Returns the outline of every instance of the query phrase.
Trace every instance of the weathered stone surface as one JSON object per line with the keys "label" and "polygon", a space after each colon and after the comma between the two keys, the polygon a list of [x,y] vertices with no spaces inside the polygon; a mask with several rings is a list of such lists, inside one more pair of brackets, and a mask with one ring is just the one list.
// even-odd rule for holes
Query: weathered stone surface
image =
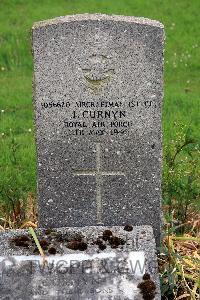
{"label": "weathered stone surface", "polygon": [[80,226],[100,224],[109,225],[123,225],[129,223],[136,225],[148,224],[153,226],[157,241],[159,240],[160,226],[160,203],[161,191],[160,187],[161,151],[161,113],[162,91],[163,53],[163,25],[159,22],[141,18],[119,16],[87,15],[68,16],[34,24],[33,29],[34,85],[34,98],[36,114],[38,169],[39,223],[42,227]]}
{"label": "weathered stone surface", "polygon": [[[108,228],[100,226],[98,227],[72,228],[62,228],[54,230],[56,233],[73,238],[74,235],[81,234],[87,242],[89,248],[84,251],[76,251],[68,249],[64,243],[60,243],[60,254],[47,256],[47,264],[43,266],[41,257],[30,255],[30,249],[23,247],[13,246],[12,241],[14,237],[21,236],[27,234],[27,230],[7,231],[0,234],[0,285],[1,289],[0,299],[17,299],[23,300],[36,299],[45,300],[49,299],[60,300],[68,299],[73,300],[85,299],[90,300],[108,300],[142,300],[143,298],[139,288],[137,287],[139,283],[144,282],[142,279],[144,273],[149,274],[152,281],[156,287],[154,299],[159,300],[160,298],[158,273],[157,268],[155,244],[152,228],[148,226],[134,227],[132,232],[128,232],[117,226]],[[118,236],[126,241],[125,246],[114,249],[109,247],[102,251],[92,242],[102,235],[105,229],[110,229],[114,236]],[[36,231],[38,238],[45,238],[45,230],[41,229]]]}

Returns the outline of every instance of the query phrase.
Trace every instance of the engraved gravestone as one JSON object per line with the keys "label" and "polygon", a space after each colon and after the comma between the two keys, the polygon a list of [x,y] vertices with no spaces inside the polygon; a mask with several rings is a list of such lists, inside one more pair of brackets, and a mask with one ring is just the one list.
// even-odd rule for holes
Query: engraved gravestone
{"label": "engraved gravestone", "polygon": [[99,224],[108,225],[123,225],[129,223],[136,225],[152,225],[158,242],[160,229],[161,167],[161,108],[162,100],[163,46],[164,32],[162,23],[142,18],[85,14],[62,17],[47,21],[35,23],[33,29],[34,83],[34,98],[36,114],[36,128],[38,167],[39,225],[45,227],[82,226]]}

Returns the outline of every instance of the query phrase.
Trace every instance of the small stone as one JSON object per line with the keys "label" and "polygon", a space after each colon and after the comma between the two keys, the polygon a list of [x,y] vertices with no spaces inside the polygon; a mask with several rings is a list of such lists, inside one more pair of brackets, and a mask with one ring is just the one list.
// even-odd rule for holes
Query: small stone
{"label": "small stone", "polygon": [[140,290],[144,300],[153,300],[155,297],[156,286],[154,282],[151,280],[146,280],[138,284],[138,286],[137,286]]}
{"label": "small stone", "polygon": [[81,241],[73,240],[75,241],[71,241],[67,243],[67,248],[71,249],[72,250],[76,250],[85,251],[87,248],[87,244],[85,242]]}
{"label": "small stone", "polygon": [[103,244],[99,244],[99,249],[101,250],[105,250],[107,248],[105,244],[101,243]]}
{"label": "small stone", "polygon": [[120,246],[120,245],[124,245],[125,243],[126,242],[122,239],[118,237],[114,236],[112,236],[109,241],[111,248],[116,248]]}
{"label": "small stone", "polygon": [[146,273],[143,275],[143,280],[149,280],[150,278],[150,274]]}
{"label": "small stone", "polygon": [[48,246],[49,246],[49,242],[48,241],[43,239],[44,240],[41,240],[39,241],[40,245],[41,246],[43,250],[47,250]]}
{"label": "small stone", "polygon": [[133,226],[131,225],[125,225],[124,230],[129,232],[133,230]]}
{"label": "small stone", "polygon": [[23,235],[21,236],[17,236],[11,239],[11,243],[12,243],[16,246],[20,247],[24,247],[28,248],[29,246],[30,241],[31,241],[29,237],[27,236]]}
{"label": "small stone", "polygon": [[57,252],[55,247],[51,247],[48,249],[48,253],[52,255],[55,255],[56,253]]}
{"label": "small stone", "polygon": [[67,248],[71,249],[72,250],[78,250],[79,248],[79,241],[71,241],[67,243]]}
{"label": "small stone", "polygon": [[103,240],[101,238],[97,238],[97,240],[93,243],[97,245],[102,245],[103,244]]}
{"label": "small stone", "polygon": [[87,243],[83,242],[79,242],[79,249],[80,251],[84,251],[87,250]]}
{"label": "small stone", "polygon": [[105,230],[103,233],[103,237],[102,237],[104,241],[108,241],[112,235],[112,231],[110,230]]}

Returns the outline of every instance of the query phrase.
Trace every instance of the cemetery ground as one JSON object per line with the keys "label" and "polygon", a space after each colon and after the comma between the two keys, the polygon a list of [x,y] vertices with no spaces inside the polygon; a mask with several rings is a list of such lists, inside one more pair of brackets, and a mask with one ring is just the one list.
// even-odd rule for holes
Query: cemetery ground
{"label": "cemetery ground", "polygon": [[7,1],[1,0],[0,7],[0,114],[0,229],[11,228],[18,228],[30,226],[36,227],[37,221],[36,196],[36,170],[32,100],[32,68],[30,30],[33,22],[61,15],[89,12],[95,12],[141,16],[159,20],[165,25],[166,36],[165,55],[165,63],[163,119],[163,203],[164,218],[163,243],[159,260],[163,299],[197,299],[198,295],[199,276],[200,242],[199,230],[200,224],[199,217],[199,188],[198,184],[199,166],[199,150],[198,146],[199,132],[198,126],[200,85],[199,84],[199,25],[197,21],[200,5],[197,1],[177,1],[173,4],[171,0],[163,3],[159,1],[91,1],[10,1],[9,6]]}

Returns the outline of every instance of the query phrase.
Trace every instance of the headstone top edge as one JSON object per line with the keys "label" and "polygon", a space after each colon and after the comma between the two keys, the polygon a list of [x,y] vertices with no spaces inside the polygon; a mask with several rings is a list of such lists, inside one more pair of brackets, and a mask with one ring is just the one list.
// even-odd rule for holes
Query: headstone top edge
{"label": "headstone top edge", "polygon": [[116,15],[96,14],[92,14],[84,13],[86,14],[82,14],[68,15],[55,18],[37,22],[33,23],[32,30],[35,30],[39,28],[44,27],[51,25],[74,22],[79,21],[109,21],[122,22],[139,24],[143,25],[147,25],[157,27],[161,29],[164,29],[164,25],[160,22],[159,21],[146,18],[142,17],[127,16],[121,15]]}

